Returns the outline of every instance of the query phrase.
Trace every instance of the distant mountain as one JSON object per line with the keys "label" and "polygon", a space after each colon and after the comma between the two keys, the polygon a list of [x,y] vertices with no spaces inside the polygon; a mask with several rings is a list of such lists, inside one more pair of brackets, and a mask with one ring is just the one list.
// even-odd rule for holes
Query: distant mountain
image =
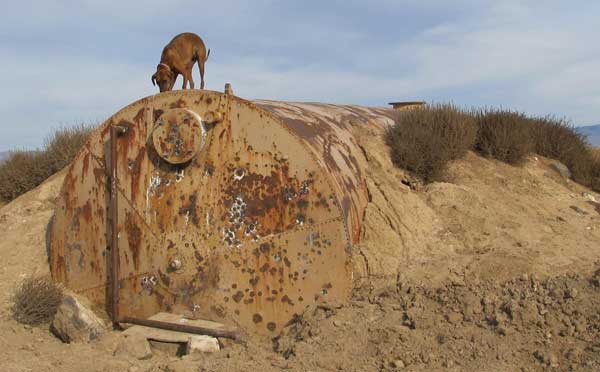
{"label": "distant mountain", "polygon": [[594,146],[600,147],[600,124],[596,125],[584,126],[577,127],[577,130],[581,133],[587,136],[589,143]]}

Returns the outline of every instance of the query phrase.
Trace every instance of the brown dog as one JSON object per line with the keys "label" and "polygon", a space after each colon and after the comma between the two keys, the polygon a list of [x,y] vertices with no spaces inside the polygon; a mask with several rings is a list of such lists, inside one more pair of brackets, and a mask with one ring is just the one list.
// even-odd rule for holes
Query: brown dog
{"label": "brown dog", "polygon": [[174,37],[163,49],[160,63],[158,64],[156,73],[151,78],[153,85],[158,84],[160,92],[168,91],[172,90],[175,82],[180,73],[183,77],[183,85],[182,89],[186,89],[187,84],[189,80],[190,89],[194,89],[194,82],[192,78],[192,67],[197,61],[201,79],[201,89],[204,89],[204,73],[205,63],[210,53],[210,49],[207,51],[203,40],[197,35],[193,33],[183,33]]}

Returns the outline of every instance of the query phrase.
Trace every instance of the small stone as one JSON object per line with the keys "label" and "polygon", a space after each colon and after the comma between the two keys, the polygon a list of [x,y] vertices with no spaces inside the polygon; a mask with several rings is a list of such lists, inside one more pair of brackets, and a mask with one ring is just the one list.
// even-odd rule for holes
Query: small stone
{"label": "small stone", "polygon": [[390,367],[396,369],[401,369],[405,368],[405,363],[400,359],[395,360],[390,362]]}
{"label": "small stone", "polygon": [[218,340],[219,345],[220,349],[227,348],[232,348],[235,343],[232,339],[228,338],[219,337]]}
{"label": "small stone", "polygon": [[149,343],[147,339],[140,335],[123,335],[119,341],[116,348],[114,352],[114,356],[121,357],[130,357],[135,358],[139,360],[144,360],[148,359],[152,357],[152,351]]}
{"label": "small stone", "polygon": [[568,288],[565,294],[567,298],[569,298],[573,299],[577,297],[578,293],[578,292],[576,288]]}
{"label": "small stone", "polygon": [[553,354],[551,354],[548,359],[548,364],[551,366],[549,367],[555,368],[559,366],[558,358]]}
{"label": "small stone", "polygon": [[29,343],[26,344],[22,346],[22,350],[29,351],[34,351],[34,349],[35,349],[33,344]]}
{"label": "small stone", "polygon": [[534,351],[533,355],[538,362],[543,364],[546,363],[547,359],[547,358],[543,351],[537,350],[535,351]]}
{"label": "small stone", "polygon": [[559,162],[554,162],[549,166],[552,168],[556,171],[564,178],[571,178],[571,173],[567,166]]}
{"label": "small stone", "polygon": [[499,334],[505,336],[510,333],[510,329],[508,327],[504,326],[498,326],[497,330]]}
{"label": "small stone", "polygon": [[573,360],[578,361],[583,353],[581,349],[577,347],[575,347],[570,349],[569,349],[566,354],[567,358]]}
{"label": "small stone", "polygon": [[450,359],[445,360],[442,364],[442,366],[446,368],[450,368],[453,367],[454,363],[454,361]]}
{"label": "small stone", "polygon": [[586,215],[589,213],[584,210],[576,206],[571,206],[569,207],[577,213],[581,215]]}
{"label": "small stone", "polygon": [[449,314],[448,313],[447,318],[448,322],[452,324],[456,324],[462,321],[462,317],[463,318],[461,314],[456,312],[453,312]]}
{"label": "small stone", "polygon": [[420,356],[421,361],[425,364],[429,364],[430,362],[434,357],[432,353],[426,354],[428,353],[421,352],[419,356]]}
{"label": "small stone", "polygon": [[593,202],[597,202],[596,201],[595,197],[591,194],[587,192],[583,192],[582,194],[582,198],[583,197],[588,200]]}
{"label": "small stone", "polygon": [[213,337],[204,335],[195,335],[190,337],[189,337],[186,349],[186,354],[190,354],[196,352],[211,353],[220,351],[219,343],[217,339]]}
{"label": "small stone", "polygon": [[106,326],[102,320],[92,311],[87,307],[88,303],[84,298],[79,298],[71,294],[66,295],[58,309],[51,325],[52,332],[64,342],[88,342],[96,339],[106,332]]}

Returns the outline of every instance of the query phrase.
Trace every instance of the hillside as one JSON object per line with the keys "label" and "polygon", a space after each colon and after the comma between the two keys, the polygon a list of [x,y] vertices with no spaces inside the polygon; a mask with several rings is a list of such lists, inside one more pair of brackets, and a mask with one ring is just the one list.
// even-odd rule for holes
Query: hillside
{"label": "hillside", "polygon": [[57,174],[42,185],[0,209],[0,257],[4,263],[0,269],[0,333],[0,357],[5,371],[175,371],[198,370],[400,370],[422,371],[441,370],[542,370],[550,366],[563,370],[600,370],[600,320],[597,310],[600,306],[600,205],[581,193],[587,193],[600,202],[600,195],[563,178],[550,167],[552,160],[533,156],[521,167],[514,167],[470,153],[463,159],[452,163],[444,181],[424,186],[391,164],[381,133],[359,129],[355,135],[370,164],[366,179],[370,200],[365,215],[361,244],[354,249],[355,294],[347,304],[309,310],[288,327],[274,345],[269,339],[253,338],[244,344],[234,345],[217,354],[179,358],[160,350],[151,359],[139,361],[112,356],[118,335],[115,331],[94,344],[63,344],[42,327],[23,327],[8,316],[10,288],[25,274],[47,272],[45,234],[63,175]]}
{"label": "hillside", "polygon": [[600,147],[600,124],[598,125],[593,125],[577,127],[577,130],[588,137],[588,140],[593,146]]}

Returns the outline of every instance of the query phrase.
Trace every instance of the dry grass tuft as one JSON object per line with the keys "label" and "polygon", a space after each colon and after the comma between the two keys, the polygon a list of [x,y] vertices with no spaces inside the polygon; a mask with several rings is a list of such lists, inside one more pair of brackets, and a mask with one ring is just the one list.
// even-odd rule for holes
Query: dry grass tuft
{"label": "dry grass tuft", "polygon": [[11,299],[12,304],[11,311],[13,318],[18,322],[34,326],[51,321],[64,297],[63,288],[52,281],[50,277],[46,276],[37,276],[33,275],[26,278],[16,286]]}

